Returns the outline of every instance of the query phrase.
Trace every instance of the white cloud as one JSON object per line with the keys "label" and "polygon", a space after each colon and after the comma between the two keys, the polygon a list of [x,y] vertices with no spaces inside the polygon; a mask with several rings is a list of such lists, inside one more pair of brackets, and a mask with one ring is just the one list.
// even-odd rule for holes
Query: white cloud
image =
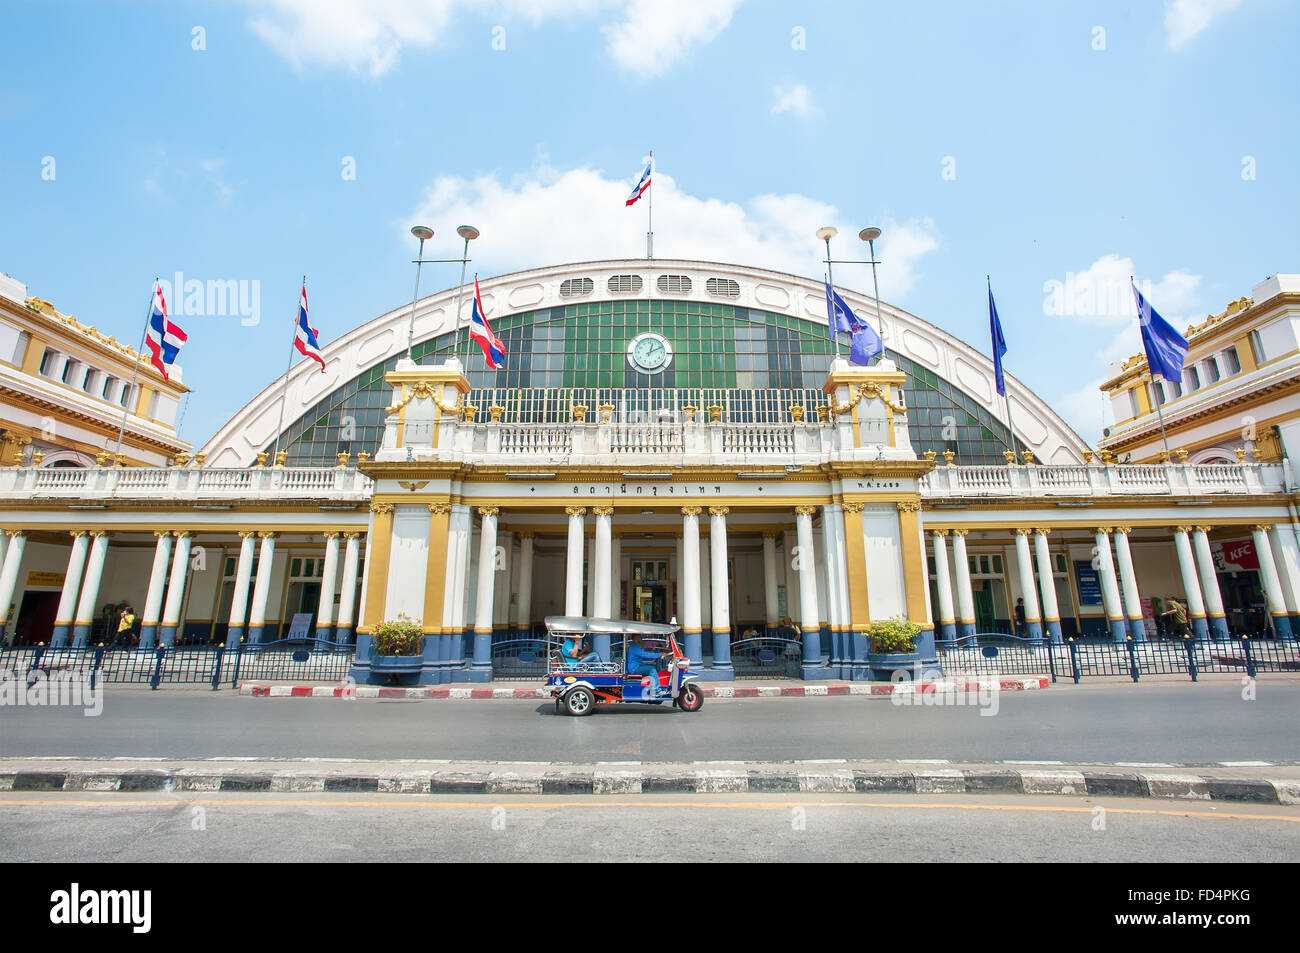
{"label": "white cloud", "polygon": [[821,115],[821,109],[812,102],[811,93],[805,85],[797,84],[792,87],[786,88],[778,87],[774,88],[774,101],[771,112],[776,115],[788,112],[802,118],[811,118]]}
{"label": "white cloud", "polygon": [[682,59],[694,46],[709,42],[729,24],[733,12],[743,0],[257,0],[244,0],[255,9],[248,23],[253,32],[298,70],[312,63],[382,75],[397,65],[402,48],[428,48],[443,40],[459,15],[468,14],[501,26],[517,18],[536,26],[553,19],[596,16],[615,11],[622,19],[605,26],[609,54],[620,67],[645,78],[661,74]]}
{"label": "white cloud", "polygon": [[[483,230],[472,250],[483,274],[494,274],[564,262],[645,256],[646,200],[630,208],[623,205],[634,181],[609,179],[600,171],[585,167],[561,171],[544,165],[505,184],[493,174],[470,179],[446,177],[435,180],[409,221],[400,226],[404,241],[410,222],[421,221],[435,227],[452,252],[460,253],[453,229],[466,221]],[[824,248],[814,237],[819,226],[833,224],[841,229],[836,251],[844,257],[865,258],[855,237],[858,223],[844,220],[833,205],[797,193],[759,195],[741,203],[697,196],[679,189],[673,178],[656,169],[653,182],[655,257],[716,261],[758,266],[813,277],[822,276]],[[882,299],[897,302],[915,284],[921,259],[940,245],[936,225],[928,218],[897,221],[887,216],[880,222],[884,235],[877,243]],[[870,293],[870,269],[859,266],[843,266],[836,283]]]}
{"label": "white cloud", "polygon": [[687,55],[693,46],[710,42],[728,25],[734,12],[743,0],[630,0],[623,22],[605,28],[609,55],[623,68],[642,77],[661,75]]}
{"label": "white cloud", "polygon": [[1167,42],[1170,49],[1177,50],[1208,27],[1213,19],[1221,14],[1233,12],[1240,5],[1240,0],[1165,0],[1165,26]]}

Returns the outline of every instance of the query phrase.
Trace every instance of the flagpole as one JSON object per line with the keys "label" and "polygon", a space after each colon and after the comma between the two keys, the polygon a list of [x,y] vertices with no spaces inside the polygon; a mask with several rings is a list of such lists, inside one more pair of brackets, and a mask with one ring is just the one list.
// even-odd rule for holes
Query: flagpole
{"label": "flagpole", "polygon": [[652,216],[653,194],[653,152],[651,149],[650,154],[650,163],[651,181],[647,187],[648,199],[647,259],[653,259],[653,233]]}
{"label": "flagpole", "polygon": [[155,277],[155,287],[151,291],[140,347],[137,351],[136,359],[130,384],[128,386],[128,401],[124,408],[117,441],[113,455],[115,459],[122,447],[125,427],[130,408],[130,402],[133,398],[143,351],[147,338],[148,329],[153,307],[153,298],[158,288],[159,278]]}
{"label": "flagpole", "polygon": [[[1015,448],[1016,439],[1009,401],[1009,393],[1006,392],[1005,381],[1005,367],[1003,364],[1004,402],[1010,438],[1010,444],[1009,449],[1014,454],[1016,453]],[[990,302],[992,301],[991,290],[991,277],[986,273],[986,286],[988,298]]]}
{"label": "flagpole", "polygon": [[272,466],[278,461],[279,446],[285,408],[287,401],[287,389],[289,374],[293,361],[293,353],[297,335],[298,319],[301,309],[302,296],[305,292],[305,274],[298,303],[299,307],[294,319],[288,358],[282,391],[281,405],[275,443],[272,455]]}
{"label": "flagpole", "polygon": [[[1170,453],[1161,404],[1156,398],[1154,384],[1156,375],[1154,369],[1150,367],[1150,361],[1149,354],[1146,354],[1148,361],[1148,368],[1151,378],[1150,400],[1155,404],[1162,434],[1162,438],[1166,459],[1168,461]],[[1142,326],[1142,312],[1139,307],[1138,313],[1140,333]],[[1130,284],[1132,289],[1136,291],[1134,279],[1130,274]],[[1146,343],[1144,339],[1144,353],[1146,350]]]}

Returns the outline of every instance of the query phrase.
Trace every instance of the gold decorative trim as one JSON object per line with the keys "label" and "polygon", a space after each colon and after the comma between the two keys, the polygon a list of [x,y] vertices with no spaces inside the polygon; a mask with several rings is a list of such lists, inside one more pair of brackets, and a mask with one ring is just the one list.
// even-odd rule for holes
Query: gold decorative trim
{"label": "gold decorative trim", "polygon": [[683,506],[680,508],[682,516],[699,516],[702,511],[701,506]]}
{"label": "gold decorative trim", "polygon": [[576,516],[581,517],[585,517],[586,513],[586,508],[581,506],[567,506],[565,509],[565,514],[571,517]]}
{"label": "gold decorative trim", "polygon": [[483,517],[497,517],[500,511],[499,507],[493,506],[482,506],[477,508],[478,514]]}
{"label": "gold decorative trim", "polygon": [[903,405],[894,403],[888,396],[886,392],[886,386],[875,382],[865,382],[858,385],[849,400],[844,405],[831,404],[831,412],[838,416],[849,412],[858,405],[861,400],[866,399],[878,398],[894,413],[903,414],[907,411]]}
{"label": "gold decorative trim", "polygon": [[726,506],[709,506],[708,511],[711,516],[725,516],[729,514],[730,507]]}
{"label": "gold decorative trim", "polygon": [[378,516],[387,516],[392,515],[395,506],[391,503],[385,502],[372,502],[371,507],[371,512]]}

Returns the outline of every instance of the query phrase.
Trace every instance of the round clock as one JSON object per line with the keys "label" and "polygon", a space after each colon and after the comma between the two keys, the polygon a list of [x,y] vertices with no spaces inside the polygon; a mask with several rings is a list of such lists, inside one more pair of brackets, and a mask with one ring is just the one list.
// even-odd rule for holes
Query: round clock
{"label": "round clock", "polygon": [[641,373],[656,374],[665,370],[671,362],[673,354],[671,344],[661,335],[654,333],[644,333],[632,339],[627,348],[628,360],[632,367]]}

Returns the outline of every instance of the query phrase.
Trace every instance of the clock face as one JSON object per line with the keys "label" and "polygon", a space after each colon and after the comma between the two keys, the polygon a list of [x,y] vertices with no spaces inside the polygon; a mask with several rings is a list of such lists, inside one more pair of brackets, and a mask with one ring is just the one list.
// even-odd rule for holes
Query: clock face
{"label": "clock face", "polygon": [[631,365],[642,373],[653,374],[663,371],[671,363],[672,353],[671,344],[659,334],[647,333],[638,336],[631,341],[628,348],[628,358]]}

